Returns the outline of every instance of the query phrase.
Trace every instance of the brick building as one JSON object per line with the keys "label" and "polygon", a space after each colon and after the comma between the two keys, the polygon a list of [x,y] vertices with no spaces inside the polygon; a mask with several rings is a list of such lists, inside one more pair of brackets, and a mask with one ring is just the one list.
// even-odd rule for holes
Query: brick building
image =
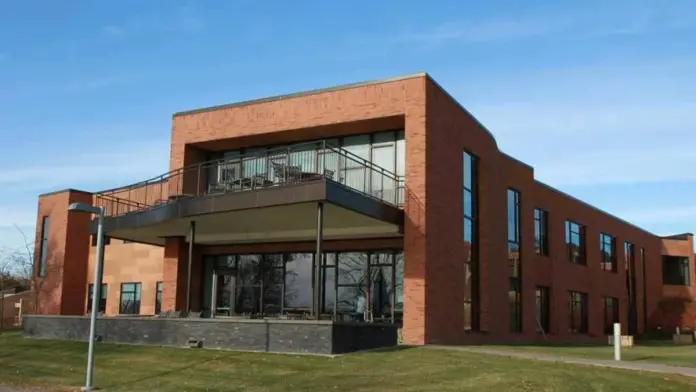
{"label": "brick building", "polygon": [[69,190],[39,196],[36,242],[36,272],[42,276],[39,311],[46,314],[80,315],[88,312],[95,255],[95,224],[88,215],[66,211],[69,203],[80,202],[105,207],[107,240],[99,310],[107,314],[151,314],[170,309],[202,312],[202,316],[274,316],[295,312],[358,322],[379,320],[401,324],[404,342],[453,344],[537,340],[576,341],[602,338],[608,325],[618,319],[629,334],[682,322],[682,317],[661,305],[666,299],[695,297],[693,235],[659,237],[535,180],[533,168],[499,151],[494,136],[427,74],[406,76],[177,113],[173,117],[169,173],[140,183],[96,193]]}

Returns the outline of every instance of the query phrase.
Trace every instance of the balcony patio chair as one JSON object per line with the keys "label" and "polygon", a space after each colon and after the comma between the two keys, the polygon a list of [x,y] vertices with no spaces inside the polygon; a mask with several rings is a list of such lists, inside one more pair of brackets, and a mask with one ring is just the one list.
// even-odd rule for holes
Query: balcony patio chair
{"label": "balcony patio chair", "polygon": [[170,315],[169,313],[169,318],[180,318],[181,316],[181,311],[171,311]]}
{"label": "balcony patio chair", "polygon": [[324,178],[332,180],[334,176],[334,170],[324,169],[323,174]]}
{"label": "balcony patio chair", "polygon": [[186,316],[186,318],[191,319],[197,319],[201,317],[201,313],[203,312],[198,311],[200,312],[189,312]]}

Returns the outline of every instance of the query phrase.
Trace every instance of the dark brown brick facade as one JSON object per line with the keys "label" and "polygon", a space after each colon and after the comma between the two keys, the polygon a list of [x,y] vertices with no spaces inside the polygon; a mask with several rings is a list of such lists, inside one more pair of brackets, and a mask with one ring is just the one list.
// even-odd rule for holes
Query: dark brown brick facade
{"label": "dark brown brick facade", "polygon": [[[500,152],[493,136],[427,75],[415,76],[285,98],[178,114],[173,119],[170,164],[172,170],[205,160],[209,151],[319,139],[404,127],[406,141],[405,218],[403,239],[326,242],[326,249],[403,247],[405,264],[404,279],[404,341],[414,344],[438,343],[445,344],[540,340],[535,315],[535,286],[542,285],[550,288],[551,303],[549,339],[559,341],[596,339],[603,336],[603,296],[611,296],[620,299],[621,323],[626,326],[628,301],[624,268],[623,241],[634,243],[636,251],[636,296],[639,332],[647,321],[653,326],[662,297],[677,295],[695,296],[693,240],[664,240],[591,207],[534,180],[532,168]],[[464,262],[468,257],[469,249],[462,239],[462,151],[467,151],[479,157],[478,189],[480,288],[480,332],[465,333],[463,307]],[[506,229],[506,191],[515,188],[521,195],[521,236],[523,333],[509,333],[508,268]],[[62,215],[57,211],[67,202],[57,195],[39,199],[39,218],[48,211],[65,221],[52,228],[52,235],[64,239],[52,245],[56,265],[63,265],[69,259],[75,272],[83,268],[78,248],[88,246],[83,229],[82,217]],[[164,281],[163,308],[182,308],[188,259],[186,243],[180,237],[166,240],[162,261],[152,257],[143,260],[162,263],[160,280]],[[313,243],[287,243],[204,247],[195,247],[192,307],[200,306],[200,268],[202,255],[229,252],[262,252],[313,251]],[[688,255],[691,259],[692,287],[673,288],[662,285],[662,254]],[[573,265],[568,259],[565,241],[565,222],[567,218],[587,226],[587,266]],[[589,305],[589,334],[570,335],[569,294],[571,290],[587,293]],[[549,256],[539,256],[534,252],[533,208],[541,208],[549,212]],[[618,273],[611,273],[600,270],[599,232],[605,232],[617,238]],[[80,306],[84,305],[84,274],[75,273],[69,284],[83,291]],[[73,312],[72,305],[54,305],[49,312]],[[74,254],[74,258],[63,257],[61,243],[75,244],[65,248]],[[640,258],[640,248],[645,249],[646,273],[644,277]],[[80,297],[76,289],[66,296],[58,301]],[[143,191],[143,200],[153,199],[153,190]],[[647,315],[643,310],[643,284],[646,292]],[[75,224],[75,230],[58,229]],[[157,194],[167,194],[157,187]]]}

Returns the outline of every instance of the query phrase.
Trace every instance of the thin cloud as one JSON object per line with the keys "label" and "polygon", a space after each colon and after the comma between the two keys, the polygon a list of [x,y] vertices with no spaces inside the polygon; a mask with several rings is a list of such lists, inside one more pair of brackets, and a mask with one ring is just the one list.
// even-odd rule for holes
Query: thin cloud
{"label": "thin cloud", "polygon": [[122,37],[128,35],[134,35],[150,33],[162,33],[181,32],[188,33],[195,32],[205,29],[205,21],[200,17],[189,7],[184,6],[159,14],[137,15],[119,24],[106,25],[101,28],[102,33],[110,37]]}
{"label": "thin cloud", "polygon": [[[59,161],[48,158],[45,163],[31,164],[18,162],[16,167],[0,168],[0,186],[7,192],[35,193],[52,191],[69,187],[92,191],[121,186],[147,179],[163,173],[168,170],[168,140],[145,141],[136,140],[131,143],[121,143],[96,145],[90,150],[74,151],[66,151],[65,155],[70,157],[69,161]],[[27,179],[41,179],[35,181]]]}
{"label": "thin cloud", "polygon": [[636,210],[625,211],[619,216],[623,216],[632,221],[638,222],[642,224],[669,223],[692,222],[696,219],[696,205],[690,204],[692,205],[675,205],[658,208],[643,208]]}
{"label": "thin cloud", "polygon": [[416,31],[406,31],[387,39],[388,43],[420,44],[428,46],[448,43],[477,44],[524,40],[541,37],[566,40],[604,38],[614,36],[625,36],[638,35],[658,31],[673,31],[693,28],[696,24],[696,18],[683,16],[691,14],[696,10],[676,6],[671,8],[621,7],[604,6],[589,12],[582,10],[575,11],[566,9],[556,12],[532,13],[506,18],[476,18],[445,22]]}

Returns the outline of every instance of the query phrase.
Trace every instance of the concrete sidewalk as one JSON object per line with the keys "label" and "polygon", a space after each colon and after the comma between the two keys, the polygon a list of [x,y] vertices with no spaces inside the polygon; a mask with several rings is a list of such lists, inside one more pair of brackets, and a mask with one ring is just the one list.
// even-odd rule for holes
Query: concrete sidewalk
{"label": "concrete sidewalk", "polygon": [[489,349],[472,346],[446,346],[428,345],[424,348],[452,350],[458,350],[489,355],[493,355],[542,361],[560,362],[564,363],[603,367],[639,371],[653,372],[667,374],[676,374],[691,377],[696,377],[696,368],[657,364],[653,363],[608,360],[581,358],[514,351],[510,350],[503,350]]}

